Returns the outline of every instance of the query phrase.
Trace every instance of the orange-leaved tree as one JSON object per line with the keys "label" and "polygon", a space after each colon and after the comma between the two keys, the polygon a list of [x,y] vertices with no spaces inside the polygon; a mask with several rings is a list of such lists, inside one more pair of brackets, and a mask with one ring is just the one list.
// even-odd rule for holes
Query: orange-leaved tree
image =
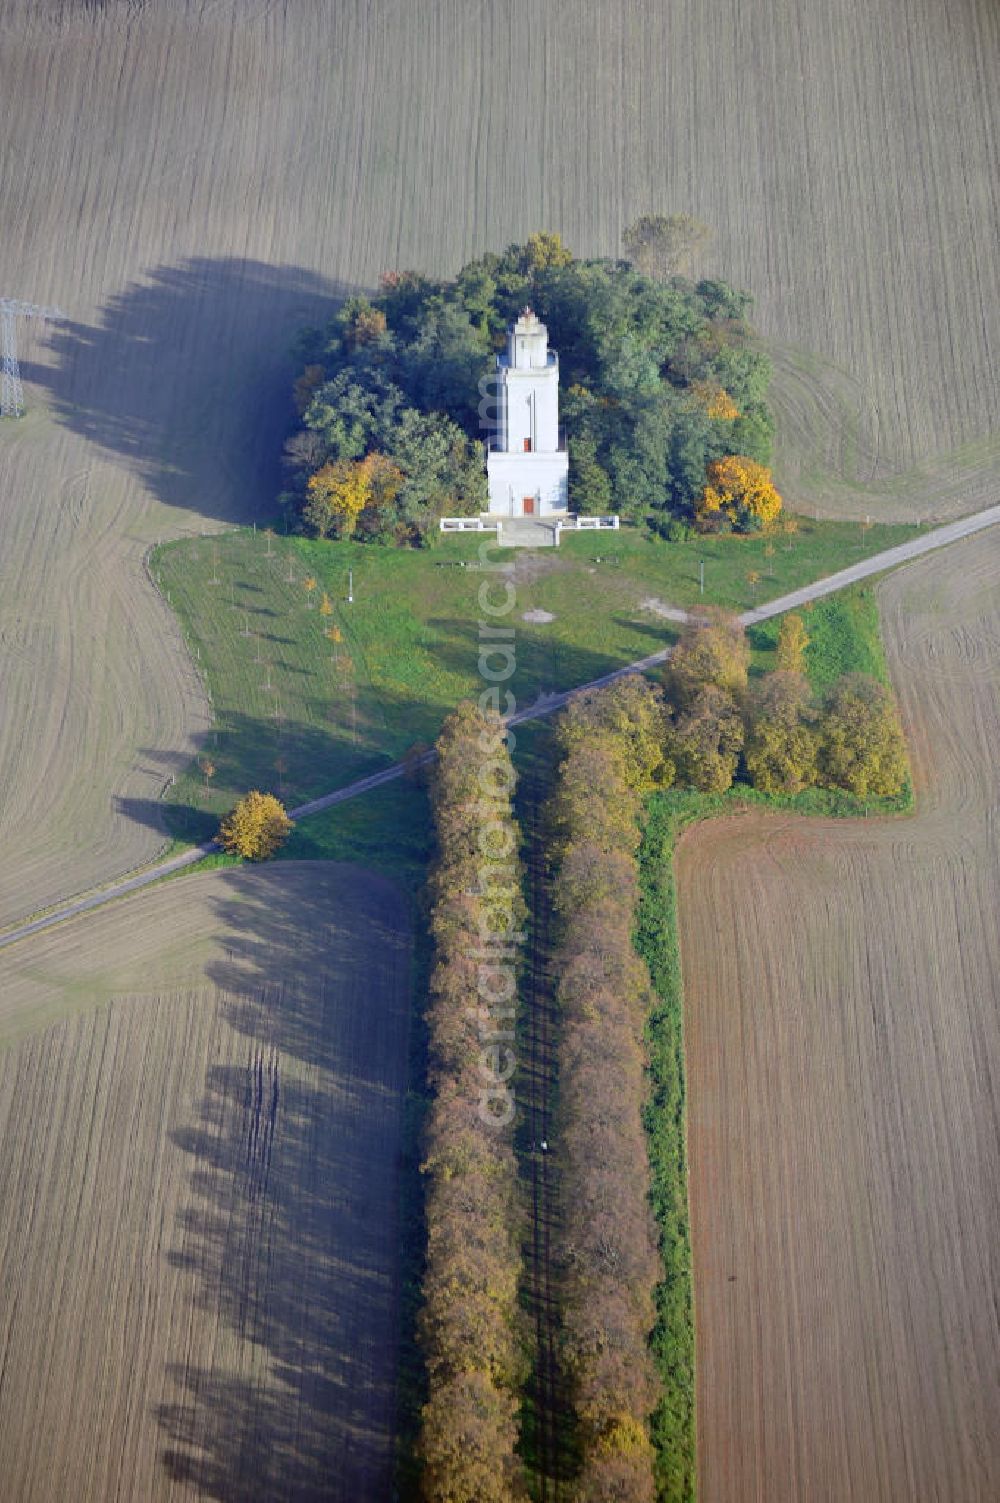
{"label": "orange-leaved tree", "polygon": [[386,455],[378,451],[371,451],[361,462],[361,468],[365,476],[369,491],[368,505],[376,507],[388,506],[394,501],[402,487],[405,479],[403,471]]}
{"label": "orange-leaved tree", "polygon": [[376,308],[366,299],[360,298],[353,301],[349,308],[344,310],[348,315],[346,323],[344,338],[348,348],[355,349],[377,342],[387,333],[387,322],[385,314],[381,309]]}
{"label": "orange-leaved tree", "polygon": [[293,398],[296,410],[300,417],[304,414],[315,392],[322,383],[325,374],[323,366],[318,364],[308,364],[294,383]]}
{"label": "orange-leaved tree", "polygon": [[708,465],[706,487],[695,508],[699,515],[723,513],[735,524],[748,514],[765,526],[773,524],[780,513],[782,504],[781,498],[773,483],[770,469],[745,455],[730,455],[714,461]]}
{"label": "orange-leaved tree", "polygon": [[223,819],[217,838],[226,851],[248,860],[259,861],[274,855],[288,837],[294,825],[281,802],[273,795],[252,790],[239,800],[231,812]]}

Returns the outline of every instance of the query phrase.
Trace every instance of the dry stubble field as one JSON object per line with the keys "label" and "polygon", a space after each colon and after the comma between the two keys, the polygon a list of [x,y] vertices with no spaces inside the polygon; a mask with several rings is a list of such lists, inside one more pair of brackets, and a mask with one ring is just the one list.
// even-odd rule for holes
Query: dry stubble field
{"label": "dry stubble field", "polygon": [[337,293],[402,263],[440,272],[544,225],[584,254],[617,252],[621,228],[643,210],[692,210],[716,230],[705,268],[754,291],[760,328],[779,350],[780,471],[793,500],[836,511],[922,518],[980,505],[997,479],[999,261],[995,254],[998,13],[988,0],[870,0],[833,7],[820,0],[746,7],[737,1],[457,0],[179,0],[168,5],[119,0],[0,0],[1,292],[61,304],[70,319],[59,331],[24,330],[30,418],[0,430],[0,636],[6,679],[0,754],[4,831],[0,923],[149,859],[163,839],[157,804],[164,782],[189,755],[208,714],[168,614],[142,580],[141,555],[156,537],[265,514],[275,487],[274,457],[286,416],[287,334]]}
{"label": "dry stubble field", "polygon": [[993,531],[898,573],[879,588],[888,653],[914,756],[919,812],[910,819],[864,823],[756,817],[703,825],[682,840],[678,867],[686,1005],[691,1183],[697,1329],[700,1497],[703,1503],[986,1503],[1000,1496],[1000,1321],[996,1299],[1000,1273],[1000,843],[1000,591],[1000,537]]}
{"label": "dry stubble field", "polygon": [[0,1217],[0,1473],[3,1497],[23,1503],[209,1498],[244,1503],[388,1498],[393,1456],[397,1328],[399,1162],[410,984],[405,905],[390,884],[347,867],[289,864],[266,871],[227,870],[174,881],[3,955],[0,967]]}

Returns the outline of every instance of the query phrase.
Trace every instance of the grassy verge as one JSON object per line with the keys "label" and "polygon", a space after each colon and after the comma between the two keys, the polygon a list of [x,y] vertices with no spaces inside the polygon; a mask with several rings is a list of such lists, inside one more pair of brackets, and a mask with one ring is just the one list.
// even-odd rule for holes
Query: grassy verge
{"label": "grassy verge", "polygon": [[[822,693],[844,674],[858,672],[870,675],[886,683],[888,675],[881,639],[878,607],[874,584],[868,583],[852,586],[811,603],[800,611],[810,640],[805,655],[806,674],[814,691]],[[774,655],[781,618],[776,618],[751,629],[749,635],[755,668],[761,672],[774,666]]]}
{"label": "grassy verge", "polygon": [[678,947],[675,888],[672,856],[678,826],[676,815],[661,797],[651,803],[640,853],[640,897],[636,949],[648,966],[657,999],[648,1022],[650,1089],[645,1113],[652,1177],[652,1203],[659,1229],[664,1278],[657,1291],[657,1319],[651,1346],[664,1388],[650,1428],[657,1455],[656,1473],[658,1497],[671,1503],[686,1503],[695,1496],[694,1326],[690,1234],[688,1210],[682,988]]}

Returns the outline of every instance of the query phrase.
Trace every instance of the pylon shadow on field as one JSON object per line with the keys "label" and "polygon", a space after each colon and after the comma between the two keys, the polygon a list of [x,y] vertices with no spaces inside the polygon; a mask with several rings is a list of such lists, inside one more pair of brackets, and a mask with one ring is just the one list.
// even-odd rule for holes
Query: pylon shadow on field
{"label": "pylon shadow on field", "polygon": [[[166,1440],[160,1463],[175,1482],[222,1503],[260,1503],[275,1498],[351,1500],[391,1495],[398,1302],[398,1199],[407,1035],[409,947],[407,903],[390,882],[327,871],[317,879],[316,901],[303,902],[301,885],[261,884],[247,871],[228,873],[218,911],[227,957],[212,968],[212,979],[225,991],[222,1046],[227,1059],[208,1068],[202,1100],[192,1123],[171,1133],[172,1142],[190,1157],[190,1178],[166,1257],[190,1288],[195,1323],[217,1323],[216,1356],[206,1365],[170,1363],[157,1419]],[[366,962],[350,936],[359,929],[372,937]]]}
{"label": "pylon shadow on field", "polygon": [[293,419],[291,388],[297,367],[291,348],[300,328],[324,323],[350,289],[304,268],[234,259],[192,258],[177,265],[157,267],[110,299],[94,325],[70,321],[54,326],[47,342],[56,363],[22,366],[24,377],[47,389],[57,419],[129,468],[161,501],[215,520],[244,521],[274,515],[282,445]]}

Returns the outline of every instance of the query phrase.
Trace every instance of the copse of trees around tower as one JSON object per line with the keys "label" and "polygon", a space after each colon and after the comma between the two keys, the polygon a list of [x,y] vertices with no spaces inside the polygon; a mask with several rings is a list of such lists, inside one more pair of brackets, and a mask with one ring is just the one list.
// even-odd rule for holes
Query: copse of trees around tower
{"label": "copse of trees around tower", "polygon": [[521,1463],[515,1452],[520,1388],[526,1373],[526,1347],[518,1304],[522,1214],[514,1153],[512,1113],[504,1111],[504,1090],[485,1100],[484,1059],[492,1060],[500,1087],[513,1033],[514,995],[488,958],[523,922],[517,828],[511,806],[512,770],[501,723],[464,703],[448,717],[440,734],[430,787],[438,850],[430,878],[429,926],[434,950],[427,1015],[429,1104],[424,1136],[427,1244],[419,1332],[430,1388],[421,1423],[422,1494],[427,1503],[527,1503]]}
{"label": "copse of trees around tower", "polygon": [[298,351],[303,366],[293,388],[299,423],[284,447],[289,486],[281,497],[293,524],[316,535],[411,543],[431,540],[440,515],[475,514],[487,505],[480,382],[490,375],[508,326],[529,303],[548,326],[550,346],[559,353],[563,421],[569,445],[571,507],[582,512],[615,512],[662,530],[695,522],[710,530],[752,531],[769,521],[777,495],[764,468],[770,459],[773,425],[766,400],[771,370],[746,321],[751,299],[717,280],[690,281],[669,271],[688,229],[651,222],[631,244],[633,260],[577,260],[555,235],[542,234],[470,262],[449,280],[409,272],[386,274],[375,296],[348,298],[325,327],[300,336]]}

